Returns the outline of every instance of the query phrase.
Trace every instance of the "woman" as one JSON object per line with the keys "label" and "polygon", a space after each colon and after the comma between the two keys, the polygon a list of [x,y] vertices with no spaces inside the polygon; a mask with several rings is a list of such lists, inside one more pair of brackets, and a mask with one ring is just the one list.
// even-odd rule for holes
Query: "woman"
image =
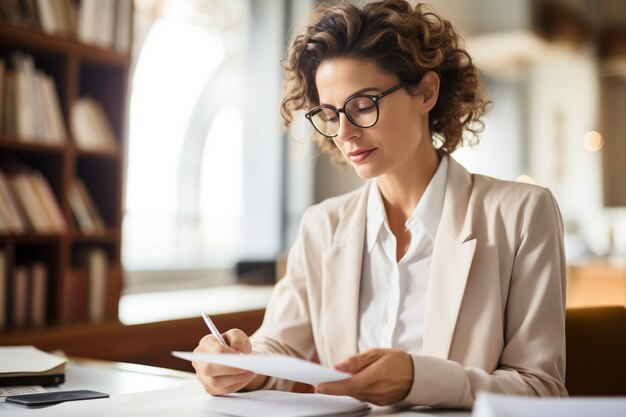
{"label": "woman", "polygon": [[[469,173],[449,156],[461,143],[463,132],[477,135],[485,105],[478,74],[451,24],[419,5],[414,8],[402,0],[366,4],[362,9],[346,4],[318,8],[302,31],[293,38],[285,63],[287,83],[282,103],[283,122],[289,127],[295,111],[303,110],[319,134],[322,148],[353,167],[361,178],[372,179],[363,188],[312,207],[304,215],[298,237],[290,253],[286,276],[276,286],[261,327],[250,339],[236,328],[223,334],[231,348],[221,346],[212,335],[204,337],[195,351],[282,354],[307,359],[317,355],[321,364],[353,374],[348,380],[317,385],[316,392],[351,396],[371,403],[470,408],[479,390],[526,395],[565,395],[564,266],[561,217],[551,192],[538,186],[507,182]],[[224,394],[240,390],[289,389],[292,383],[222,366],[194,363],[199,380],[210,394]]]}

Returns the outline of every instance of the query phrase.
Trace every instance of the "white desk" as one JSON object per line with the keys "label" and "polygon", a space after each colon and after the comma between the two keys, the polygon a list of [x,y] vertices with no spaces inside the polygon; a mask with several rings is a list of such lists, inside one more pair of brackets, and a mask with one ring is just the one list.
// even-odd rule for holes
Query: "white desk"
{"label": "white desk", "polygon": [[[204,407],[205,394],[199,388],[199,384],[192,373],[139,365],[99,361],[79,361],[75,360],[70,362],[66,375],[66,382],[58,388],[64,390],[87,389],[105,392],[111,395],[112,399],[88,400],[93,406],[93,413],[89,415],[110,417],[114,415],[157,417],[183,417],[200,416],[204,417],[215,415]],[[111,401],[123,394],[128,394],[177,388],[192,391],[189,395],[193,396],[195,400],[176,405],[167,399],[167,395],[156,392],[150,402],[131,404],[132,408],[128,407],[121,413],[116,414],[106,410],[104,402]],[[374,407],[369,416],[411,416],[434,417],[469,417],[471,412],[447,410],[404,411],[388,407]],[[54,406],[41,409],[28,409],[0,402],[0,417],[9,417],[58,415]]]}
{"label": "white desk", "polygon": [[[66,382],[58,387],[46,387],[47,391],[85,389],[99,391],[114,395],[126,394],[171,388],[178,386],[195,379],[194,374],[180,371],[141,365],[93,360],[71,360],[66,371]],[[32,410],[0,402],[0,416],[32,415]]]}

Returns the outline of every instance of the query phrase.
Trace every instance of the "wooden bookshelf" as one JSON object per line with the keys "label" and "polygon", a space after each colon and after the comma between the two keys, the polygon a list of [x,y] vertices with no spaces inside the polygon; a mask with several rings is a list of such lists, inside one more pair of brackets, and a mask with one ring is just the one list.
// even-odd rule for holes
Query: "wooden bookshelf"
{"label": "wooden bookshelf", "polygon": [[[10,322],[4,329],[0,328],[0,345],[39,343],[46,338],[60,343],[56,347],[64,348],[64,335],[71,334],[74,342],[89,328],[91,332],[118,326],[118,304],[122,288],[121,243],[122,207],[128,107],[128,83],[131,60],[130,54],[81,43],[74,37],[50,35],[38,30],[0,20],[0,56],[8,63],[15,51],[32,56],[36,67],[52,77],[59,97],[60,105],[68,136],[62,144],[44,143],[36,138],[29,140],[14,135],[0,134],[0,155],[15,158],[29,167],[42,173],[50,186],[68,226],[63,233],[0,233],[0,249],[15,265],[42,262],[46,265],[48,273],[46,324],[44,328],[24,327],[15,329]],[[108,270],[105,283],[105,319],[94,324],[87,318],[77,321],[68,319],[63,307],[72,302],[64,289],[80,252],[91,248],[101,249],[106,255]],[[82,96],[89,96],[101,103],[117,140],[116,151],[80,150],[71,136],[70,119],[72,105]],[[90,193],[105,224],[105,230],[86,234],[78,228],[68,199],[70,184],[76,176],[81,179]],[[8,300],[0,300],[0,308],[6,309]]]}
{"label": "wooden bookshelf", "polygon": [[[6,343],[4,339],[0,339],[0,344],[23,345],[32,344],[45,351],[62,350],[68,355],[89,358],[127,362],[170,368],[194,372],[190,363],[173,357],[170,352],[176,350],[186,351],[195,346],[201,338],[207,334],[207,328],[202,320],[196,317],[168,321],[129,325],[111,322],[96,326],[80,324],[38,332],[16,331],[10,337],[10,343]],[[264,309],[212,315],[213,320],[219,329],[239,328],[250,336],[260,327],[264,314]]]}

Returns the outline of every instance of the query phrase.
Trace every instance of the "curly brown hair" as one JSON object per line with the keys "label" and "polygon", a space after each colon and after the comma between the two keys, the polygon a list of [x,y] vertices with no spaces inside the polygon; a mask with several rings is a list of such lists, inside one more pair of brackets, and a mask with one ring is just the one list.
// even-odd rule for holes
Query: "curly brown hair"
{"label": "curly brown hair", "polygon": [[[438,102],[429,114],[429,125],[432,136],[443,144],[439,147],[449,154],[462,145],[464,132],[468,132],[473,143],[478,141],[477,135],[485,128],[481,120],[489,103],[486,99],[478,71],[467,52],[461,45],[461,39],[450,22],[444,19],[426,5],[420,4],[414,7],[404,0],[387,0],[367,4],[361,8],[344,2],[334,5],[320,5],[314,9],[307,24],[293,36],[283,66],[285,73],[285,86],[281,102],[281,114],[284,126],[287,130],[293,121],[295,111],[311,108],[319,104],[319,99],[315,81],[316,70],[324,60],[339,57],[348,57],[374,61],[383,71],[396,75],[412,92],[426,72],[433,71],[440,77],[440,86]],[[335,162],[345,162],[334,142],[317,135],[322,151],[329,152]]]}

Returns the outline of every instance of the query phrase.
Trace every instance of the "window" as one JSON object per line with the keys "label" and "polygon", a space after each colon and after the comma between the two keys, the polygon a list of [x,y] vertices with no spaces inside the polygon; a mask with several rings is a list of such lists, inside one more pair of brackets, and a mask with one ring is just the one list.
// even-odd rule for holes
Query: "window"
{"label": "window", "polygon": [[159,17],[151,25],[139,54],[131,84],[128,161],[123,238],[123,264],[129,274],[161,270],[204,271],[230,267],[240,258],[274,257],[280,248],[281,176],[283,136],[279,129],[280,63],[284,42],[282,1],[263,2],[264,7],[245,0],[199,1],[165,1],[159,10]]}

